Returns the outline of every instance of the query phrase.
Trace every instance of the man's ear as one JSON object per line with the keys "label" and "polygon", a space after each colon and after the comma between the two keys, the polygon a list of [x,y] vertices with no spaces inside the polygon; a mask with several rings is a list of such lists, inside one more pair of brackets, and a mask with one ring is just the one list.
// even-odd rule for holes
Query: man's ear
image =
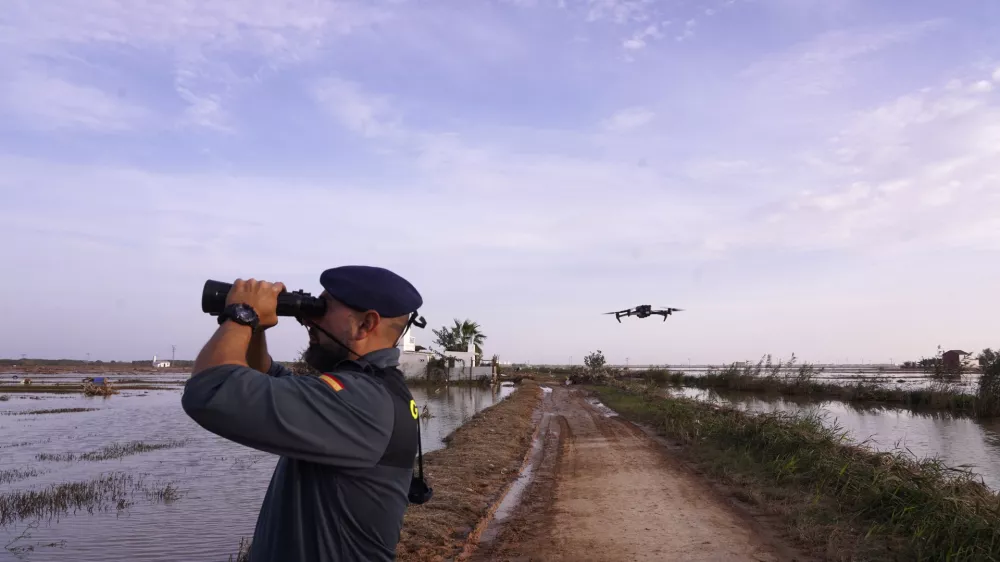
{"label": "man's ear", "polygon": [[368,311],[363,314],[358,327],[359,331],[359,339],[373,335],[377,329],[380,323],[380,317],[377,312],[372,311]]}

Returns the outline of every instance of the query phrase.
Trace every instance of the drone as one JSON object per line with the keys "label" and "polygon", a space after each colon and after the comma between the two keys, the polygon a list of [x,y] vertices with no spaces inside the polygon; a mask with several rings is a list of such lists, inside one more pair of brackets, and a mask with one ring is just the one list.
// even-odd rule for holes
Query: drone
{"label": "drone", "polygon": [[634,308],[618,311],[608,312],[603,314],[614,314],[618,322],[621,323],[620,317],[625,316],[635,316],[639,318],[645,318],[655,314],[663,316],[664,323],[668,316],[675,312],[684,310],[679,308],[665,307],[654,310],[651,305],[639,305]]}

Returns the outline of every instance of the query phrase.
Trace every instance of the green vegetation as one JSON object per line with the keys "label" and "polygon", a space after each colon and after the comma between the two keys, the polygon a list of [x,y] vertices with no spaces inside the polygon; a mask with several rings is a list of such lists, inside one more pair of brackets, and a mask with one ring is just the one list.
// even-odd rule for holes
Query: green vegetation
{"label": "green vegetation", "polygon": [[17,490],[0,493],[0,528],[22,519],[46,517],[50,518],[81,511],[92,513],[114,509],[120,511],[134,505],[133,499],[136,493],[142,493],[147,498],[153,501],[173,501],[180,497],[181,493],[172,483],[149,486],[144,481],[145,475],[132,475],[121,472],[115,472],[90,480],[51,485],[39,490]]}
{"label": "green vegetation", "polygon": [[229,556],[228,562],[249,562],[250,552],[253,538],[241,537],[237,553]]}
{"label": "green vegetation", "polygon": [[810,366],[803,366],[791,372],[770,371],[762,376],[757,365],[732,365],[720,370],[711,371],[702,376],[694,376],[668,371],[645,372],[640,375],[645,379],[673,385],[722,390],[765,393],[854,402],[872,402],[896,404],[916,409],[927,409],[944,410],[954,413],[972,415],[976,413],[976,397],[970,394],[959,393],[940,385],[924,389],[912,389],[890,388],[882,385],[876,380],[859,380],[851,384],[839,384],[813,381],[814,372]]}
{"label": "green vegetation", "polygon": [[461,321],[454,319],[454,325],[450,327],[444,325],[441,329],[432,331],[436,337],[435,343],[447,351],[464,352],[468,350],[469,342],[474,345],[477,363],[482,356],[482,345],[487,337],[482,331],[478,323],[469,320]]}
{"label": "green vegetation", "polygon": [[592,387],[604,403],[626,418],[652,426],[655,431],[677,443],[679,455],[693,463],[708,476],[731,487],[734,496],[780,518],[797,542],[832,560],[936,560],[963,561],[1000,559],[1000,498],[968,472],[948,468],[935,459],[917,460],[898,452],[877,452],[849,441],[844,433],[815,416],[780,414],[754,414],[686,399],[663,398],[657,385],[613,380],[609,385]]}
{"label": "green vegetation", "polygon": [[171,483],[164,484],[158,484],[144,490],[144,492],[147,498],[152,501],[158,501],[166,503],[170,503],[179,499],[182,495],[178,488]]}
{"label": "green vegetation", "polygon": [[45,409],[20,411],[10,411],[0,412],[0,415],[39,415],[65,413],[77,413],[97,410],[100,408],[90,408],[79,407],[75,408]]}
{"label": "green vegetation", "polygon": [[603,368],[606,363],[606,359],[600,349],[587,355],[584,360],[586,367],[592,370],[598,370]]}
{"label": "green vegetation", "polygon": [[131,455],[140,454],[146,452],[183,446],[187,442],[182,440],[174,440],[163,443],[147,443],[139,441],[134,441],[123,443],[113,443],[98,450],[81,454],[69,453],[40,453],[36,455],[36,460],[43,461],[70,462],[75,460],[80,461],[99,461],[122,458]]}
{"label": "green vegetation", "polygon": [[985,417],[1000,416],[1000,353],[987,348],[977,357],[982,373],[980,377],[976,396],[979,415]]}
{"label": "green vegetation", "polygon": [[[939,410],[957,414],[984,417],[1000,416],[1000,375],[995,373],[1000,367],[1000,356],[987,349],[980,356],[982,365],[987,365],[979,382],[979,391],[974,395],[957,391],[946,382],[939,381],[929,388],[907,390],[885,386],[885,380],[877,377],[860,379],[850,385],[816,381],[816,376],[823,371],[810,364],[797,365],[795,355],[789,361],[773,361],[769,354],[755,364],[735,363],[721,369],[711,369],[704,375],[696,376],[663,369],[636,371],[633,376],[646,382],[727,391],[764,393],[857,403],[885,403],[916,409]],[[592,382],[595,377],[581,377],[580,382]],[[614,374],[618,378],[628,373],[618,372]]]}
{"label": "green vegetation", "polygon": [[52,485],[40,490],[25,490],[0,493],[0,527],[21,519],[32,517],[51,517],[72,511],[85,510],[90,513],[107,510],[113,507],[121,511],[133,504],[130,500],[131,492],[138,486],[135,477],[122,473],[115,473],[86,482],[76,482]]}
{"label": "green vegetation", "polygon": [[39,475],[40,473],[35,467],[28,467],[24,469],[6,469],[0,470],[0,484],[7,484]]}

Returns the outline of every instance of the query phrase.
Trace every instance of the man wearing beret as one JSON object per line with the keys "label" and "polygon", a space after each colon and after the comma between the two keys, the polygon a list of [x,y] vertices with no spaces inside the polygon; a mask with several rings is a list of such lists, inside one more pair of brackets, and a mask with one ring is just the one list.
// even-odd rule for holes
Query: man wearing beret
{"label": "man wearing beret", "polygon": [[398,341],[423,301],[411,283],[386,269],[367,266],[346,266],[326,270],[320,278],[327,305],[323,316],[297,319],[307,327],[310,343],[303,357],[320,376],[297,376],[270,359],[264,331],[277,324],[277,296],[285,289],[282,283],[237,280],[228,295],[219,328],[200,352],[184,391],[182,403],[185,413],[206,430],[246,446],[280,455],[256,523],[250,555],[251,562],[290,561],[393,561],[408,497],[418,443],[417,411],[399,369]]}

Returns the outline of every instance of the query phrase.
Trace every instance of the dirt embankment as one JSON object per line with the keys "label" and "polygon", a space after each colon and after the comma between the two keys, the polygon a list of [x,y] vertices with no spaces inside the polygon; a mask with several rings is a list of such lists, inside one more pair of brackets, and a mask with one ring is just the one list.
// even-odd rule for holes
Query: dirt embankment
{"label": "dirt embankment", "polygon": [[700,479],[671,458],[663,447],[635,426],[588,402],[580,391],[557,387],[546,401],[542,459],[524,499],[503,524],[495,540],[481,544],[471,559],[477,561],[592,561],[613,562],[643,560],[728,561],[741,562],[803,559],[746,516],[734,510]]}
{"label": "dirt embankment", "polygon": [[532,417],[541,399],[542,389],[532,381],[526,380],[512,395],[498,404],[478,413],[449,437],[447,447],[424,455],[425,474],[434,491],[434,497],[427,504],[410,506],[405,517],[401,538],[397,548],[397,559],[401,562],[449,561],[461,554],[470,540],[474,542],[481,529],[479,525],[488,516],[511,482],[516,479],[531,443],[535,425]]}

